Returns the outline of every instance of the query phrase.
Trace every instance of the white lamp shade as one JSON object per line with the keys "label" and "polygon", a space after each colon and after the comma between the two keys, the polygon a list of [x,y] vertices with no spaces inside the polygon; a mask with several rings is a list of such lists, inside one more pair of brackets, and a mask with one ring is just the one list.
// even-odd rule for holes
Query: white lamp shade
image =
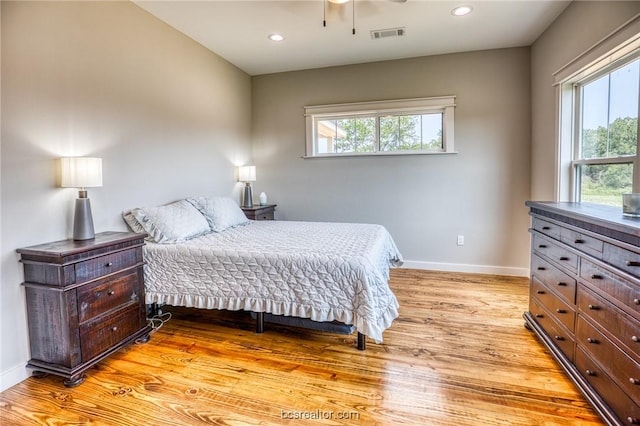
{"label": "white lamp shade", "polygon": [[238,181],[243,182],[251,182],[256,181],[256,167],[254,166],[240,166],[238,172]]}
{"label": "white lamp shade", "polygon": [[102,187],[102,159],[89,157],[66,157],[61,159],[61,187],[73,187],[77,188],[98,187]]}

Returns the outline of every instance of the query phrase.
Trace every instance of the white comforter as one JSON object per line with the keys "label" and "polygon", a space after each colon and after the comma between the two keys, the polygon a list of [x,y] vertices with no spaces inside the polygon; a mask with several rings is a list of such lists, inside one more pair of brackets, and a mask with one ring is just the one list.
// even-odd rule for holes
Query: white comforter
{"label": "white comforter", "polygon": [[145,272],[146,302],[210,309],[244,310],[307,318],[317,321],[338,321],[355,326],[358,331],[378,342],[382,341],[382,333],[398,315],[398,303],[388,284],[390,266],[401,266],[402,258],[393,240],[385,228],[379,225],[280,221],[253,221],[248,224],[216,233],[210,233],[179,244],[164,244],[148,243],[145,247]]}

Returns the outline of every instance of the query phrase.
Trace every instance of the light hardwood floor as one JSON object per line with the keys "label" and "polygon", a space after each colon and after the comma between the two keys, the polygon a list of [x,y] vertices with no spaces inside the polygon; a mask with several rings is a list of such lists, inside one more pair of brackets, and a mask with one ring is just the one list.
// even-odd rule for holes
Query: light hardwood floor
{"label": "light hardwood floor", "polygon": [[430,272],[405,269],[393,270],[390,285],[400,301],[400,316],[385,333],[382,345],[369,341],[365,352],[355,349],[355,334],[347,336],[269,325],[265,333],[257,336],[247,313],[175,309],[173,318],[146,343],[121,350],[88,371],[86,383],[74,389],[65,388],[55,375],[37,379],[32,377],[0,394],[0,424],[5,425],[264,425],[315,424],[412,425],[601,425],[598,416],[531,333],[523,327],[522,313],[527,307],[528,280],[523,278]]}

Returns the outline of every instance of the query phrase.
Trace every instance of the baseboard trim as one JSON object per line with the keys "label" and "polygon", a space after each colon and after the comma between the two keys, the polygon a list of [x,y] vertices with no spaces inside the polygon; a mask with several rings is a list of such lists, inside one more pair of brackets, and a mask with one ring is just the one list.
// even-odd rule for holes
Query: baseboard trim
{"label": "baseboard trim", "polygon": [[24,364],[23,364],[10,368],[9,370],[5,371],[0,374],[0,392],[5,390],[27,379],[30,375],[30,370],[27,369]]}
{"label": "baseboard trim", "polygon": [[402,268],[404,268],[450,272],[473,273],[493,275],[503,275],[510,276],[529,277],[530,271],[528,268],[508,267],[481,265],[461,264],[416,261],[404,261]]}

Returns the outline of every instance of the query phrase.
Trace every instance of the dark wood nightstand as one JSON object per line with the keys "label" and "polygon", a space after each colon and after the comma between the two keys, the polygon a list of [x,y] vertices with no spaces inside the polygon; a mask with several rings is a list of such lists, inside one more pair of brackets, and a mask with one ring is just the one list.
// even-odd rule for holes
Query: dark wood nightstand
{"label": "dark wood nightstand", "polygon": [[151,330],[146,319],[142,248],[145,235],[126,232],[104,232],[95,235],[95,239],[82,241],[65,240],[19,249],[24,267],[25,287],[31,355],[27,366],[35,370],[34,375],[48,373],[65,377],[64,385],[71,388],[84,382],[86,370],[117,350],[137,340],[147,341]]}
{"label": "dark wood nightstand", "polygon": [[248,219],[255,220],[275,220],[275,212],[276,204],[267,204],[265,205],[254,205],[251,207],[241,207]]}

